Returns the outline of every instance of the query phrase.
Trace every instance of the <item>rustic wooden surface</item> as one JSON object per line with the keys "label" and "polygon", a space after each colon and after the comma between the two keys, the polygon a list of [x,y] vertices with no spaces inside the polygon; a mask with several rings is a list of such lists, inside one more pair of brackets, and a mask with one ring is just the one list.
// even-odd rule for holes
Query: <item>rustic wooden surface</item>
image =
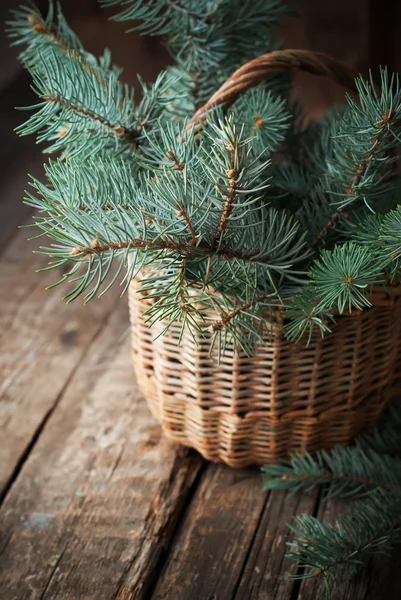
{"label": "rustic wooden surface", "polygon": [[[338,512],[336,503],[323,504],[318,493],[293,495],[263,492],[259,471],[251,469],[237,471],[204,462],[195,452],[171,446],[160,432],[135,384],[128,339],[120,341],[128,325],[126,301],[117,302],[115,293],[85,307],[77,303],[74,308],[63,306],[58,292],[44,292],[44,286],[51,278],[34,273],[42,259],[33,256],[26,242],[27,230],[21,230],[7,243],[0,258],[1,328],[0,427],[1,431],[0,458],[0,599],[5,600],[151,600],[314,600],[321,588],[311,581],[301,583],[290,579],[298,567],[284,557],[288,535],[286,524],[296,514],[305,512],[333,519]],[[334,596],[335,600],[397,600],[401,589],[400,556],[373,558],[359,579]]]}
{"label": "rustic wooden surface", "polygon": [[[323,504],[316,493],[288,497],[283,493],[266,493],[262,488],[259,472],[251,469],[238,471],[204,462],[195,452],[171,446],[162,435],[137,388],[133,374],[128,340],[120,341],[128,326],[126,303],[113,292],[90,305],[64,306],[57,291],[47,292],[43,289],[53,276],[34,273],[46,261],[31,253],[24,228],[7,239],[0,256],[0,431],[0,599],[5,600],[129,600],[133,599],[178,600],[307,600],[319,597],[314,581],[297,582],[290,579],[298,567],[284,557],[288,532],[285,524],[296,514],[305,512],[333,519],[339,510],[335,503]],[[374,558],[359,580],[334,596],[335,600],[397,600],[401,589],[400,556]]]}
{"label": "rustic wooden surface", "polygon": [[[264,492],[258,470],[235,471],[203,461],[195,452],[171,446],[161,434],[134,382],[128,339],[121,341],[128,327],[126,303],[113,292],[85,307],[79,301],[67,308],[60,300],[60,291],[44,292],[44,288],[55,276],[35,272],[46,260],[32,254],[26,239],[30,232],[16,229],[30,214],[21,202],[28,172],[38,175],[43,161],[29,139],[17,139],[10,130],[21,120],[13,111],[14,104],[27,104],[28,79],[21,76],[0,97],[1,163],[3,172],[0,181],[0,600],[316,600],[322,588],[312,580],[295,581],[289,577],[297,573],[297,565],[284,557],[289,534],[285,524],[302,511],[333,520],[341,508],[336,502],[323,503],[318,493],[305,493],[290,497],[285,494]],[[288,46],[327,50],[363,69],[366,65],[372,19],[366,10],[367,0],[324,2],[298,2],[305,18],[288,26]],[[165,53],[142,38],[134,38],[136,62],[129,59],[117,24],[109,27],[102,16],[93,17],[88,9],[75,23],[91,51],[99,51],[106,42],[116,50],[117,62],[127,62],[127,80],[132,81],[141,56],[149,80],[164,65]],[[372,558],[359,579],[334,595],[333,600],[399,600],[401,587],[401,554]],[[338,99],[340,91],[307,77],[297,83],[298,94],[307,104],[311,115],[317,116]],[[381,46],[372,35],[372,49],[383,63]],[[336,18],[342,31],[340,40],[332,27]],[[87,0],[85,6],[96,4]]]}

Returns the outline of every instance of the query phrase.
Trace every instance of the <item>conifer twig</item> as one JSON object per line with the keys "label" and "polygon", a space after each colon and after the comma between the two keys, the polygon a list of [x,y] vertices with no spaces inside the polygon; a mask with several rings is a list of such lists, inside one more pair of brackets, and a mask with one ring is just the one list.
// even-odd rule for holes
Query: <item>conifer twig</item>
{"label": "conifer twig", "polygon": [[272,294],[270,293],[265,293],[258,296],[251,301],[242,304],[236,308],[231,312],[223,315],[220,319],[216,320],[210,325],[209,330],[213,333],[220,331],[229,325],[241,312],[245,311],[266,299],[266,298]]}
{"label": "conifer twig", "polygon": [[227,222],[231,214],[233,208],[233,204],[236,196],[237,188],[237,184],[236,180],[238,175],[236,170],[233,168],[227,170],[227,174],[229,178],[229,185],[226,197],[225,202],[216,234],[216,238],[219,239],[225,230],[227,226]]}
{"label": "conifer twig", "polygon": [[[183,218],[192,236],[192,243],[196,243],[197,239],[197,235],[194,227],[189,216],[187,211],[186,211],[182,202],[178,201],[177,202],[179,209],[177,216]],[[185,163],[180,163],[177,158],[173,150],[169,149],[167,153],[167,157],[173,162],[175,168],[184,176]]]}
{"label": "conifer twig", "polygon": [[197,240],[197,235],[194,227],[189,216],[182,203],[182,202],[178,201],[177,203],[179,207],[179,211],[177,212],[177,216],[183,218],[192,236],[191,242],[190,243],[194,244]]}
{"label": "conifer twig", "polygon": [[331,593],[334,586],[340,585],[344,578],[350,579],[361,567],[365,558],[374,552],[379,553],[391,549],[393,543],[400,540],[401,520],[399,508],[400,496],[396,495],[377,493],[368,501],[358,502],[352,510],[339,518],[332,524],[324,524],[314,517],[306,515],[295,518],[293,523],[289,523],[289,528],[295,535],[293,541],[288,543],[292,549],[286,556],[296,562],[304,571],[298,578],[323,578],[327,600],[331,597]]}
{"label": "conifer twig", "polygon": [[43,98],[47,103],[49,103],[60,106],[65,109],[70,110],[81,117],[89,119],[98,123],[104,130],[108,131],[118,138],[125,138],[131,141],[136,141],[138,134],[136,131],[128,129],[122,126],[116,126],[97,115],[85,109],[78,106],[72,102],[65,99],[54,93],[53,96],[48,95]]}
{"label": "conifer twig", "polygon": [[171,149],[169,149],[167,153],[167,157],[174,163],[175,168],[179,170],[182,173],[184,171],[185,167],[185,163],[180,163],[177,158],[173,150]]}
{"label": "conifer twig", "polygon": [[287,474],[281,475],[281,481],[286,482],[308,480],[308,482],[315,478],[316,480],[316,485],[321,485],[324,478],[325,482],[332,481],[338,481],[344,484],[349,483],[353,485],[361,485],[367,488],[381,488],[386,491],[395,490],[399,490],[400,486],[395,485],[391,486],[379,481],[373,481],[375,480],[361,477],[352,476],[342,473],[326,473],[322,476],[321,472],[316,474],[308,473],[304,474],[296,473]]}
{"label": "conifer twig", "polygon": [[74,51],[62,41],[54,32],[49,29],[43,19],[40,19],[36,13],[30,13],[27,18],[28,22],[32,25],[32,30],[36,35],[41,35],[54,44],[60,48],[64,53],[69,54]]}
{"label": "conifer twig", "polygon": [[36,14],[31,12],[27,17],[28,22],[32,25],[32,30],[36,35],[40,35],[59,48],[63,53],[72,58],[79,58],[83,68],[88,73],[94,74],[99,83],[103,83],[99,74],[93,69],[92,69],[84,58],[83,54],[76,49],[70,47],[46,25],[45,21]]}
{"label": "conifer twig", "polygon": [[[376,125],[380,130],[373,140],[364,160],[360,162],[349,186],[346,191],[346,197],[350,198],[354,196],[356,189],[361,182],[364,176],[370,167],[371,161],[374,160],[376,148],[378,147],[389,130],[388,128],[395,114],[390,110],[389,114],[382,114],[382,120]],[[330,217],[326,224],[315,237],[309,247],[314,248],[319,247],[330,230],[334,228],[339,220],[349,217],[349,212],[344,206],[336,209]]]}
{"label": "conifer twig", "polygon": [[140,238],[122,242],[113,242],[101,244],[97,239],[93,240],[89,246],[79,246],[72,249],[69,256],[79,256],[82,258],[92,254],[104,254],[111,251],[126,249],[140,249],[169,250],[185,256],[197,255],[206,257],[211,256],[218,256],[228,261],[236,259],[252,263],[269,263],[269,257],[257,257],[258,251],[248,251],[234,250],[225,246],[221,246],[217,248],[213,245],[203,242],[194,247],[192,240],[188,242],[174,241],[170,239],[145,240]]}
{"label": "conifer twig", "polygon": [[216,233],[216,242],[218,242],[227,227],[227,222],[233,209],[233,205],[237,194],[237,183],[238,173],[235,167],[236,165],[236,160],[239,150],[238,139],[236,135],[234,140],[235,148],[231,142],[227,142],[227,148],[230,153],[230,160],[231,164],[229,169],[227,169],[226,173],[229,179],[229,183],[224,205]]}

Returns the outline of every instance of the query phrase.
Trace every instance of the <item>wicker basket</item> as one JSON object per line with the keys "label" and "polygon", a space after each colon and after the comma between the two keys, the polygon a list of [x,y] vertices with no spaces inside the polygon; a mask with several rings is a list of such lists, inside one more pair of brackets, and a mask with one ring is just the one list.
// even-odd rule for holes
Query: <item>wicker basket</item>
{"label": "wicker basket", "polygon": [[[159,420],[166,435],[175,442],[193,447],[209,460],[222,461],[233,467],[264,464],[277,461],[298,450],[313,450],[349,443],[357,433],[374,425],[392,395],[401,366],[400,353],[401,291],[399,287],[387,289],[376,287],[372,293],[372,308],[339,316],[331,334],[322,339],[317,332],[308,347],[288,342],[278,329],[250,358],[227,350],[218,366],[217,350],[209,354],[210,340],[207,332],[196,340],[187,332],[179,343],[181,324],[173,324],[165,335],[157,337],[166,325],[161,321],[148,328],[144,314],[152,301],[141,291],[138,281],[130,285],[130,307],[134,364],[139,385],[155,417]],[[300,68],[316,74],[326,74],[352,89],[354,72],[326,55],[297,50],[271,53],[249,63],[237,71],[193,118],[192,122],[198,122],[210,107],[220,104],[228,105],[243,91],[279,70]]]}

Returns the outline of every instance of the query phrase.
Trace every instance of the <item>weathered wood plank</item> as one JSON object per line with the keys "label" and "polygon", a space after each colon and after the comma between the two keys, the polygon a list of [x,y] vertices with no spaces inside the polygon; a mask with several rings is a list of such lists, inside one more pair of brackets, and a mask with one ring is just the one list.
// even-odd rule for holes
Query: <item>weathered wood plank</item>
{"label": "weathered wood plank", "polygon": [[293,598],[294,588],[294,580],[290,579],[297,572],[297,564],[284,557],[288,549],[287,541],[291,538],[287,523],[291,521],[293,516],[304,513],[313,514],[318,497],[316,493],[304,493],[291,496],[279,491],[270,494],[237,590],[233,600],[289,600]]}
{"label": "weathered wood plank", "polygon": [[194,600],[220,600],[232,598],[241,577],[244,563],[251,548],[266,502],[267,494],[262,488],[259,471],[246,470],[236,471],[223,466],[210,465],[201,482],[181,524],[163,571],[152,595],[152,600]]}
{"label": "weathered wood plank", "polygon": [[112,315],[106,326],[90,347],[30,455],[3,506],[0,515],[2,525],[0,597],[20,599],[62,599],[109,600],[124,593],[127,573],[134,586],[127,598],[142,598],[154,574],[150,570],[156,568],[160,556],[168,545],[177,520],[202,464],[200,457],[188,451],[177,452],[162,436],[134,382],[128,340],[120,346],[119,339],[126,326],[126,308],[122,303]]}
{"label": "weathered wood plank", "polygon": [[34,256],[26,241],[27,233],[23,229],[8,246],[0,261],[0,425],[2,432],[2,442],[0,446],[0,492],[6,488],[24,454],[57,402],[63,389],[114,306],[117,290],[86,306],[80,300],[72,308],[61,301],[61,291],[46,292],[44,288],[58,276],[54,273],[36,274],[34,269],[47,263],[44,257]]}

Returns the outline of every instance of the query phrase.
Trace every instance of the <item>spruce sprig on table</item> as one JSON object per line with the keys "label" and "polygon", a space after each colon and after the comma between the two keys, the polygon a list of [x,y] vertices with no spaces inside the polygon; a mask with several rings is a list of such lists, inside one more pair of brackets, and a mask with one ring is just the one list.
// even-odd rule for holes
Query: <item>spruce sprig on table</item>
{"label": "spruce sprig on table", "polygon": [[327,523],[309,515],[296,516],[289,525],[291,535],[288,557],[297,562],[300,568],[300,578],[315,578],[323,580],[326,598],[330,598],[334,588],[341,587],[343,581],[348,580],[358,572],[371,554],[390,552],[395,542],[401,541],[401,403],[390,406],[386,415],[372,432],[358,436],[352,448],[336,447],[330,451],[317,452],[313,455],[307,453],[294,455],[288,463],[262,467],[265,488],[270,490],[281,489],[294,493],[323,486],[324,499],[343,497],[355,501],[347,512],[332,523]]}

